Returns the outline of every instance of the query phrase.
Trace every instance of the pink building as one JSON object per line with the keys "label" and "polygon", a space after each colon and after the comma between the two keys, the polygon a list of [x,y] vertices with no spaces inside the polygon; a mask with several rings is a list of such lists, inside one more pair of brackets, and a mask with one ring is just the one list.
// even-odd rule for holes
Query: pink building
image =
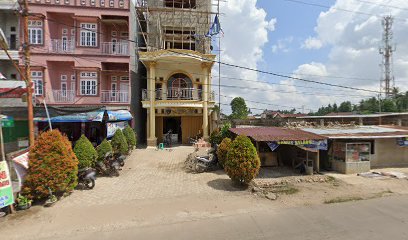
{"label": "pink building", "polygon": [[134,28],[132,20],[134,9],[130,0],[28,0],[30,16],[29,25],[29,38],[31,45],[31,73],[34,84],[34,93],[37,104],[43,104],[44,99],[49,106],[76,108],[76,112],[81,112],[80,108],[101,107],[106,110],[130,110],[131,91],[130,86],[130,77],[135,70],[135,61],[130,57],[134,55]]}

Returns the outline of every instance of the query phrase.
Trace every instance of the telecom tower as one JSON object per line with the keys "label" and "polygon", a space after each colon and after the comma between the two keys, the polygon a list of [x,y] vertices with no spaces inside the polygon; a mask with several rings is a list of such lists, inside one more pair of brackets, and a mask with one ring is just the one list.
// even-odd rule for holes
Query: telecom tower
{"label": "telecom tower", "polygon": [[380,91],[385,94],[385,98],[389,98],[393,96],[393,90],[395,86],[394,78],[393,74],[392,65],[392,56],[395,51],[395,47],[392,46],[392,42],[393,34],[392,30],[393,18],[392,16],[385,16],[382,21],[383,30],[382,45],[379,50],[379,52],[382,56],[382,62],[380,65],[382,69],[382,77],[380,87]]}

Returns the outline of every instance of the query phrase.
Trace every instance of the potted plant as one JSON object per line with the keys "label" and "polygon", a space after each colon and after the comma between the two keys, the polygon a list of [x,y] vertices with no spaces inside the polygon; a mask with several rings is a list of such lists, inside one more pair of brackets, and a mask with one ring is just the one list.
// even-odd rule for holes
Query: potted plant
{"label": "potted plant", "polygon": [[24,196],[19,194],[19,195],[16,200],[17,205],[17,209],[20,210],[25,210],[30,208],[31,206],[32,200],[31,200]]}

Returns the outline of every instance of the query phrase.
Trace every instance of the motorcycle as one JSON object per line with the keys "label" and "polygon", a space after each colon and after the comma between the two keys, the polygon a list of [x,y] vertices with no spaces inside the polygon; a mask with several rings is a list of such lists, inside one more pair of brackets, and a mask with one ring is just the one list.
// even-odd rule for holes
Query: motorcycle
{"label": "motorcycle", "polygon": [[86,168],[78,170],[78,183],[84,185],[85,187],[89,189],[93,189],[95,185],[96,176],[96,172],[95,169],[91,168]]}
{"label": "motorcycle", "polygon": [[97,170],[99,174],[112,177],[113,176],[119,176],[120,165],[118,161],[115,160],[112,153],[111,152],[107,152],[104,159],[105,160],[97,162],[96,167]]}
{"label": "motorcycle", "polygon": [[195,169],[194,169],[197,173],[201,173],[207,171],[216,170],[218,167],[218,158],[216,154],[217,145],[215,147],[212,151],[208,153],[208,156],[197,156],[195,159]]}
{"label": "motorcycle", "polygon": [[122,167],[126,164],[125,163],[126,156],[121,154],[115,154],[115,158],[118,163],[119,163],[120,167]]}

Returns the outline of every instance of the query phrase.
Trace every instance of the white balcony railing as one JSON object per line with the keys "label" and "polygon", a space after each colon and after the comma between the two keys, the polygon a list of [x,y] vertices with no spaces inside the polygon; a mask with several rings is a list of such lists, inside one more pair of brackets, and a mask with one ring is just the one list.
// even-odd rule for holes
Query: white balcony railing
{"label": "white balcony railing", "polygon": [[51,39],[49,47],[49,51],[55,53],[73,53],[75,49],[75,41],[71,40],[59,39]]}
{"label": "white balcony railing", "polygon": [[75,99],[75,91],[73,90],[52,90],[53,98],[54,102],[59,103],[73,103]]}
{"label": "white balcony railing", "polygon": [[[155,90],[155,99],[158,100],[199,100],[199,101],[203,100],[202,90],[201,89],[191,88],[169,88],[164,94],[163,89],[160,88]],[[143,88],[142,93],[142,100],[148,100],[151,98],[150,97],[147,90]],[[208,99],[209,101],[213,101],[214,97],[213,93],[209,93],[211,94],[208,94]]]}
{"label": "white balcony railing", "polygon": [[104,42],[101,44],[102,48],[102,52],[103,54],[114,55],[129,55],[129,46],[127,42]]}
{"label": "white balcony railing", "polygon": [[128,103],[129,101],[129,92],[127,91],[119,91],[105,90],[101,90],[101,102],[104,103]]}

